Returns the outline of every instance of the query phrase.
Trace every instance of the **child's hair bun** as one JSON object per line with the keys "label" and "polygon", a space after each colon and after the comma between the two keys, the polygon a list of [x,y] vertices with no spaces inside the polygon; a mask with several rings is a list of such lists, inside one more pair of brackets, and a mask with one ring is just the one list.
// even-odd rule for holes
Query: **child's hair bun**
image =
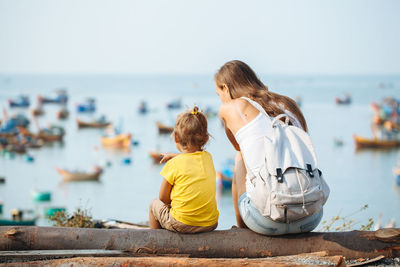
{"label": "child's hair bun", "polygon": [[193,115],[197,115],[198,113],[198,108],[195,104],[191,112]]}

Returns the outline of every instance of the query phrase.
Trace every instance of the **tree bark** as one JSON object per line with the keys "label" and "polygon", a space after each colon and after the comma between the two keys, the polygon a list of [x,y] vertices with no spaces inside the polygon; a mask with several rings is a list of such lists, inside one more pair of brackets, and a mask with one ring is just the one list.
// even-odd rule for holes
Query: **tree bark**
{"label": "tree bark", "polygon": [[293,235],[288,235],[275,237],[263,236],[246,229],[233,229],[197,234],[179,234],[163,230],[106,229],[76,228],[48,227],[18,227],[2,226],[0,230],[0,250],[6,251],[29,250],[107,249],[112,250],[124,250],[136,255],[145,254],[163,255],[167,254],[186,255],[193,257],[218,258],[235,258],[244,257],[253,258],[271,256],[282,256],[323,251],[327,251],[329,255],[342,255],[348,259],[371,258],[382,255],[386,257],[400,257],[400,241],[396,239],[380,240],[375,236],[376,232],[370,231],[330,232],[323,233],[315,232]]}
{"label": "tree bark", "polygon": [[229,259],[227,258],[215,259],[177,257],[80,257],[65,259],[56,259],[40,261],[17,262],[0,264],[0,267],[6,266],[9,267],[22,267],[27,266],[31,267],[58,266],[73,266],[77,267],[82,266],[140,266],[157,266],[161,267],[170,266],[192,266],[215,267],[229,266],[232,267],[253,266],[274,267],[280,267],[295,266],[299,267],[304,266],[335,266],[342,267],[347,266],[342,256],[326,256],[315,254],[302,254],[302,255],[252,259]]}

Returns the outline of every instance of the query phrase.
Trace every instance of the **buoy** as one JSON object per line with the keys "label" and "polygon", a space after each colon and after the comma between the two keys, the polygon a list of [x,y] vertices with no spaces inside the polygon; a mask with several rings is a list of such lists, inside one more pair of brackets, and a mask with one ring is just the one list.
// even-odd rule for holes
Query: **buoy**
{"label": "buoy", "polygon": [[28,162],[34,162],[34,160],[33,156],[32,156],[28,154],[26,154],[25,157],[25,161]]}
{"label": "buoy", "polygon": [[127,157],[129,158],[124,158],[122,162],[124,162],[122,163],[127,165],[131,163],[131,158]]}
{"label": "buoy", "polygon": [[133,146],[138,146],[139,145],[139,141],[137,140],[133,140],[132,143]]}

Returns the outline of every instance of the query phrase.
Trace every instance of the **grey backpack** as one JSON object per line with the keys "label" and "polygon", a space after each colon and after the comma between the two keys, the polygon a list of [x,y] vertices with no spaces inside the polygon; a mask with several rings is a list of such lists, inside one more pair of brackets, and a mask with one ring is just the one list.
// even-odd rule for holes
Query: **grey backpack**
{"label": "grey backpack", "polygon": [[[267,216],[276,221],[289,223],[319,212],[327,200],[330,191],[328,186],[324,179],[321,172],[318,168],[316,155],[309,135],[303,130],[298,127],[289,125],[289,116],[286,114],[282,114],[272,119],[273,134],[271,138],[264,137],[265,164],[261,168],[258,174],[252,181],[255,187],[250,197],[254,204],[263,216]],[[270,120],[271,119],[262,107],[255,101],[245,98],[251,103]],[[285,123],[279,119],[286,117]]]}

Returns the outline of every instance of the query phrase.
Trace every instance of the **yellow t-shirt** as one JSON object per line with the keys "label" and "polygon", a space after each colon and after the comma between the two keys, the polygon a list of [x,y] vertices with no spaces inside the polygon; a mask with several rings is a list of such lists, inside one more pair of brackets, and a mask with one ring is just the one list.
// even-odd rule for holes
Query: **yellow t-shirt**
{"label": "yellow t-shirt", "polygon": [[196,226],[210,226],[214,224],[218,221],[219,214],[215,197],[216,191],[216,174],[212,159],[211,154],[205,151],[198,151],[193,153],[185,153],[177,156],[168,161],[160,173],[172,186],[171,195],[171,215],[177,220],[187,225]]}

